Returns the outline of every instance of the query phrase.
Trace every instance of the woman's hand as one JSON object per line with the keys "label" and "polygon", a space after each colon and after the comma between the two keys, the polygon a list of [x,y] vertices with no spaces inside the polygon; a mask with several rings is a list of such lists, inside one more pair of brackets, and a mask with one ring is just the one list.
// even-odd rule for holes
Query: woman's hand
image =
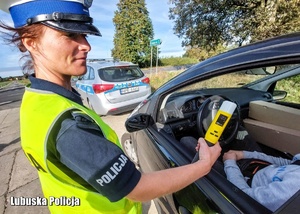
{"label": "woman's hand", "polygon": [[221,151],[221,147],[220,147],[219,143],[217,143],[213,146],[209,147],[206,142],[203,138],[199,138],[198,143],[195,149],[197,150],[195,151],[199,151],[199,160],[203,162],[207,162],[211,167],[213,165],[220,155]]}

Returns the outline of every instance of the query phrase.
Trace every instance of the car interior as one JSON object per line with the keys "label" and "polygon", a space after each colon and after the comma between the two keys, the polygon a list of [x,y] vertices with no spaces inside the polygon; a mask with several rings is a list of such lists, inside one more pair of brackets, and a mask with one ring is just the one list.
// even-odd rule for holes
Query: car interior
{"label": "car interior", "polygon": [[300,138],[300,125],[298,121],[300,121],[300,110],[290,107],[285,106],[270,102],[260,101],[252,101],[249,105],[249,117],[244,119],[243,123],[246,129],[253,138],[257,141],[264,145],[268,147],[294,155],[300,152],[299,140]]}
{"label": "car interior", "polygon": [[[246,143],[237,136],[242,134],[250,136],[252,141],[261,149],[260,151],[273,156],[277,156],[288,159],[291,159],[293,155],[300,153],[299,138],[300,140],[300,109],[298,103],[287,102],[279,100],[275,100],[275,86],[277,82],[270,82],[268,86],[259,90],[254,90],[240,79],[238,83],[234,83],[235,87],[216,88],[202,87],[199,89],[189,86],[188,89],[181,89],[166,96],[162,102],[161,106],[158,112],[156,127],[163,136],[171,142],[175,140],[177,148],[182,149],[182,155],[192,160],[196,153],[187,148],[189,146],[182,144],[182,139],[187,136],[197,139],[204,136],[218,109],[224,100],[235,102],[238,106],[220,139],[220,143],[222,148],[222,153],[232,149],[243,149]],[[222,154],[220,158],[215,165],[213,172],[208,175],[208,179],[221,189],[226,196],[232,200],[243,200],[244,195],[241,191],[232,193],[234,186],[226,180],[226,176],[223,170]],[[292,201],[300,201],[300,194],[298,191],[280,210],[290,211],[295,208],[295,202],[289,203]],[[266,75],[267,69],[254,69],[252,70],[243,71],[243,74],[255,73],[254,77],[259,79],[255,81],[260,82],[261,75]],[[255,203],[250,206],[256,207]],[[296,87],[294,90],[299,91]],[[262,71],[266,72],[258,74]],[[275,75],[279,75],[280,71]],[[270,77],[262,77],[266,79]],[[283,96],[287,95],[284,92]],[[258,147],[253,147],[254,150]],[[266,210],[266,213],[270,212]]]}

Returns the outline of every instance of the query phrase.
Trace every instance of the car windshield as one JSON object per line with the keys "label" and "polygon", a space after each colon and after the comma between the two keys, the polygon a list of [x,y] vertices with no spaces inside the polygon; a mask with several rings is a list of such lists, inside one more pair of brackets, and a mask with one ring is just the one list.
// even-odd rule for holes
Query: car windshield
{"label": "car windshield", "polygon": [[98,72],[100,77],[103,81],[114,82],[120,82],[129,81],[133,80],[138,79],[144,76],[143,72],[138,68],[140,67],[127,66],[125,66],[120,67],[112,67],[99,69]]}
{"label": "car windshield", "polygon": [[179,91],[183,91],[191,89],[212,88],[232,88],[247,87],[255,83],[274,76],[282,74],[294,68],[299,67],[299,64],[291,64],[287,65],[282,65],[266,67],[262,67],[250,69],[243,70],[232,73],[228,73],[204,80],[200,81],[195,84],[187,86],[187,88],[182,89]]}

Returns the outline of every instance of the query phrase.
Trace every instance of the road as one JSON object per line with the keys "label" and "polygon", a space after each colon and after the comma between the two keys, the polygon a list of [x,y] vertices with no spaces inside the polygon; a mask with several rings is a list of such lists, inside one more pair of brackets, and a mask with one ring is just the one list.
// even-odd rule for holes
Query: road
{"label": "road", "polygon": [[[9,86],[4,89],[0,89],[0,111],[4,110],[15,109],[17,113],[21,102],[22,96],[24,92],[24,87],[16,82],[12,82]],[[129,114],[130,113],[127,113],[114,116],[113,115],[102,117],[103,120],[113,128],[116,132],[120,140],[126,130],[124,125],[125,121]],[[143,214],[157,214],[157,211],[153,202],[143,203]],[[11,149],[15,149],[15,147],[21,147],[15,144],[19,144],[20,138],[14,134],[13,138],[18,140],[15,140],[6,145],[1,142],[0,145],[0,151],[4,149],[4,145],[8,151],[9,147],[14,147]],[[33,214],[37,213],[44,214],[48,214],[47,210],[41,210],[35,209]],[[0,130],[0,134],[3,130],[3,134],[5,130],[14,130],[18,127],[6,127]],[[12,124],[15,126],[19,126],[19,118],[15,118]],[[7,176],[8,173],[3,172],[0,177],[0,180],[1,181],[5,178],[1,178]],[[33,194],[42,195],[40,188]],[[11,210],[8,208],[5,213],[17,213],[15,209],[13,212],[8,211]],[[0,196],[0,213],[2,213],[1,206],[1,201],[3,196]],[[4,118],[3,124],[9,124],[4,121],[11,118]],[[5,166],[6,165],[10,165],[2,162],[0,165],[1,170],[1,165]],[[15,113],[11,116],[17,117],[19,116]],[[21,161],[22,165],[27,162]],[[22,170],[18,172],[22,174]],[[25,176],[21,176],[23,180]],[[21,195],[25,193],[20,192]],[[16,133],[20,133],[17,130]],[[4,154],[3,157],[7,157]],[[8,180],[14,180],[13,178]],[[19,163],[16,161],[17,165]],[[32,174],[37,174],[33,172]]]}
{"label": "road", "polygon": [[20,105],[23,93],[24,93],[24,86],[23,86],[16,81],[13,82],[3,89],[0,90],[0,111],[3,110],[12,108],[16,108],[20,107]]}

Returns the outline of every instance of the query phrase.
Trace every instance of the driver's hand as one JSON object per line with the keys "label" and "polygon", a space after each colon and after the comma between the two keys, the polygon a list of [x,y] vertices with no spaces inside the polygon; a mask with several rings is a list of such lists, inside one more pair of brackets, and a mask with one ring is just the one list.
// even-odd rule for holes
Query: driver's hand
{"label": "driver's hand", "polygon": [[229,152],[224,153],[223,157],[223,161],[230,160],[239,160],[244,158],[244,156],[243,151],[231,150],[227,151]]}
{"label": "driver's hand", "polygon": [[213,146],[211,146],[209,147],[206,142],[203,138],[199,138],[198,143],[196,147],[196,150],[199,151],[199,160],[202,161],[208,162],[210,165],[211,166],[213,165],[220,155],[221,151],[221,147],[220,147],[219,143],[217,143]]}

